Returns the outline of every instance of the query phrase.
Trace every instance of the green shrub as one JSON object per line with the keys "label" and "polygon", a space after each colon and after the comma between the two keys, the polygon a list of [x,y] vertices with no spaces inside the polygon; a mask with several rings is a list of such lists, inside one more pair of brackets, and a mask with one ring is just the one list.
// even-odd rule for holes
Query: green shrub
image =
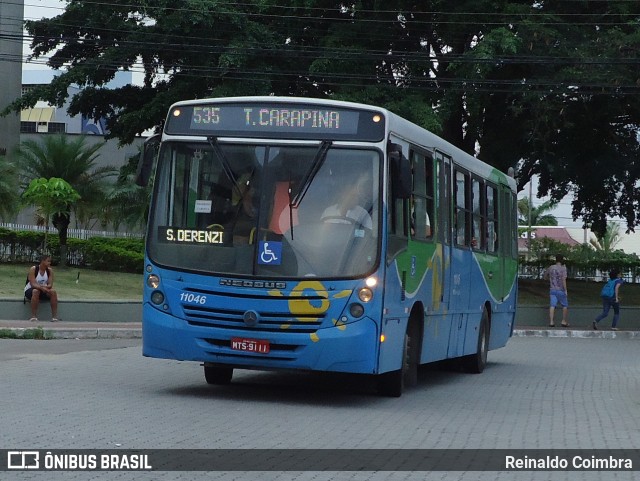
{"label": "green shrub", "polygon": [[93,269],[137,273],[142,272],[144,264],[144,242],[139,239],[115,239],[95,237],[88,240],[85,246],[85,259],[86,265]]}
{"label": "green shrub", "polygon": [[[67,238],[67,265],[72,266],[86,267],[101,270],[138,273],[142,272],[144,263],[144,238],[116,238],[94,237],[87,240],[72,238]],[[44,248],[44,233],[31,231],[12,231],[8,229],[0,229],[0,255],[4,261],[29,263],[36,262],[42,254],[52,255],[53,265],[60,264],[60,241],[57,233],[50,233],[47,237],[47,249]]]}
{"label": "green shrub", "polygon": [[0,329],[0,338],[9,339],[18,339],[43,340],[52,339],[53,337],[51,332],[45,330],[41,327],[35,327],[37,328],[27,329],[23,331],[15,331],[11,329]]}

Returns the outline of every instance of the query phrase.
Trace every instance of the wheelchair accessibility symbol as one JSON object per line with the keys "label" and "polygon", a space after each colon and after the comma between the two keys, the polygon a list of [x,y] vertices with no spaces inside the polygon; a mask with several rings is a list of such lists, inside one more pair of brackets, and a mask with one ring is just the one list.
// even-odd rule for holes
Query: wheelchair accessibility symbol
{"label": "wheelchair accessibility symbol", "polygon": [[259,241],[259,245],[258,264],[265,265],[281,265],[282,242],[270,241]]}

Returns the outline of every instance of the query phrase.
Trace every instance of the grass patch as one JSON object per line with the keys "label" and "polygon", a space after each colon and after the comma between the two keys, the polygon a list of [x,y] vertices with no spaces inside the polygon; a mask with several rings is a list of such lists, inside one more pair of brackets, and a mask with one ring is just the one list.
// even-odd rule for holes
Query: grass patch
{"label": "grass patch", "polygon": [[53,338],[52,334],[48,331],[46,331],[41,327],[38,327],[30,329],[26,329],[22,331],[16,331],[9,329],[0,329],[0,338],[7,339],[18,339],[41,340],[47,340]]}
{"label": "grass patch", "polygon": [[[601,306],[602,302],[600,296],[600,292],[604,284],[591,281],[585,281],[572,279],[568,279],[567,284],[569,302],[569,306]],[[549,299],[549,282],[544,280],[520,279],[519,286],[518,303],[526,305],[548,305]],[[620,297],[622,306],[640,306],[640,284],[631,284],[625,283],[620,288]]]}
{"label": "grass patch", "polygon": [[[120,273],[54,266],[54,287],[57,291],[61,302],[68,300],[133,300],[138,301],[142,299],[142,288],[143,278],[142,274]],[[0,267],[0,298],[22,298],[28,270],[33,264],[12,264],[2,263]]]}

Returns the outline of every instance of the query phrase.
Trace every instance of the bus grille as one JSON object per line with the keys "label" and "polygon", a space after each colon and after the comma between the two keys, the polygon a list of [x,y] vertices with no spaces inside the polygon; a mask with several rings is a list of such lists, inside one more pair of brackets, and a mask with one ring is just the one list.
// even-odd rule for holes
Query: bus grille
{"label": "bus grille", "polygon": [[[226,308],[181,303],[185,318],[189,325],[201,327],[212,327],[223,329],[270,332],[312,333],[320,328],[326,317],[326,312],[321,314],[293,314],[287,309],[289,298],[283,297],[259,296],[244,296],[234,295],[230,300],[231,296],[213,292],[203,292],[203,290],[189,289],[195,293],[203,294],[214,298],[219,297],[211,304],[218,305],[223,303],[227,305],[242,305],[241,309],[237,307]],[[256,325],[250,326],[245,323],[244,316],[248,310],[254,310],[258,315],[258,321]],[[313,297],[304,297],[305,301],[317,301],[326,300],[326,297],[317,296]],[[293,298],[299,301],[300,297]]]}

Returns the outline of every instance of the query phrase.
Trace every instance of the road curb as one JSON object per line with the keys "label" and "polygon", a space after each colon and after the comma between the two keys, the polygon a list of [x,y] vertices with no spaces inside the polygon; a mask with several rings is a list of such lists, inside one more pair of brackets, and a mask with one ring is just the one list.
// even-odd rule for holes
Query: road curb
{"label": "road curb", "polygon": [[530,329],[525,328],[514,330],[513,337],[536,337],[559,338],[597,338],[614,339],[618,338],[625,339],[640,339],[640,331],[616,331],[594,330],[545,329]]}
{"label": "road curb", "polygon": [[24,338],[26,333],[28,338],[32,338],[27,334],[35,329],[41,328],[44,334],[44,339],[133,339],[142,338],[142,329],[120,328],[55,328],[49,329],[38,326],[33,328],[12,327],[6,328],[0,328],[0,330],[14,333],[17,337]]}

